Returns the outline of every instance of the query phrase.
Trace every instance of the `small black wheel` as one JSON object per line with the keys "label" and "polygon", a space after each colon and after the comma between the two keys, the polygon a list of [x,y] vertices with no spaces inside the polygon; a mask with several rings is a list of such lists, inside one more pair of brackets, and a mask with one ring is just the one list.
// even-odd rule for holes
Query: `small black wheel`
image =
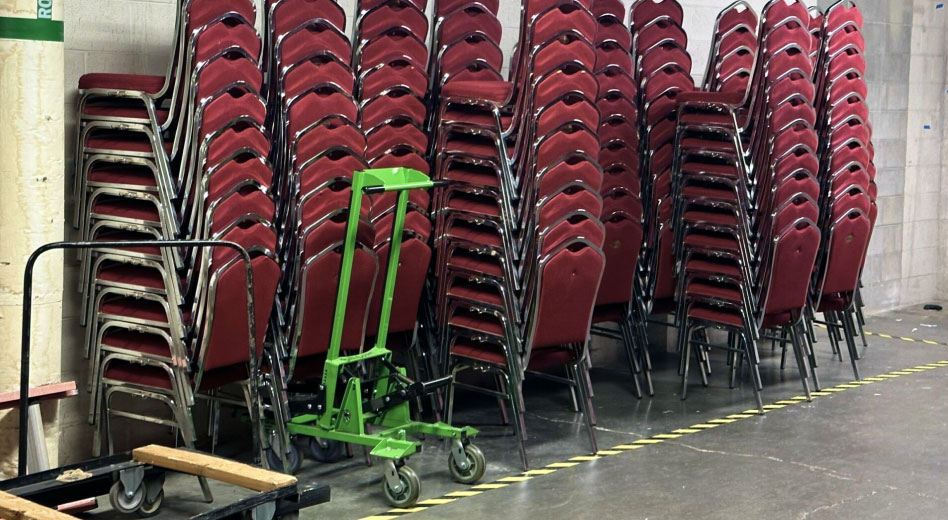
{"label": "small black wheel", "polygon": [[464,449],[468,464],[467,469],[462,469],[458,466],[454,457],[453,453],[449,455],[449,470],[454,480],[463,484],[473,484],[482,478],[486,470],[486,459],[483,453],[478,447],[473,444],[467,444]]}
{"label": "small black wheel", "polygon": [[311,437],[308,444],[310,456],[315,460],[324,463],[329,463],[336,462],[341,459],[343,450],[343,445],[340,441],[329,439],[322,439]]}
{"label": "small black wheel", "polygon": [[139,517],[144,518],[152,517],[158,514],[163,502],[163,489],[158,492],[158,493],[153,501],[149,502],[146,497],[139,509],[135,512]]}
{"label": "small black wheel", "polygon": [[292,475],[299,473],[302,463],[300,451],[292,442],[286,455],[288,467],[284,468],[283,463],[280,456],[273,447],[266,450],[266,456],[269,469]]}
{"label": "small black wheel", "polygon": [[136,513],[145,501],[145,486],[141,486],[129,497],[126,493],[125,485],[119,480],[114,483],[110,489],[109,498],[110,503],[113,509],[121,513],[126,514]]}
{"label": "small black wheel", "polygon": [[407,465],[403,465],[397,469],[397,473],[402,485],[402,489],[399,493],[395,493],[390,487],[387,479],[383,478],[383,489],[386,499],[391,506],[398,508],[411,507],[416,503],[420,495],[421,487],[419,478],[415,472]]}

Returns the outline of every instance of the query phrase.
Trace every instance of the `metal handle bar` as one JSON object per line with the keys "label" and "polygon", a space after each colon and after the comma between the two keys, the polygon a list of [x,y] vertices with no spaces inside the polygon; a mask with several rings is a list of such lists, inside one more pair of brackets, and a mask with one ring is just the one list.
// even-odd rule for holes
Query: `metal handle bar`
{"label": "metal handle bar", "polygon": [[[252,284],[252,267],[249,253],[240,245],[231,241],[209,240],[163,240],[157,241],[141,240],[136,241],[70,242],[56,242],[46,244],[33,251],[26,263],[24,277],[21,352],[19,416],[18,476],[24,476],[27,472],[28,419],[30,360],[32,288],[33,269],[38,257],[48,251],[60,249],[66,250],[119,247],[158,247],[162,249],[174,247],[226,247],[237,250],[246,266],[250,336],[250,346],[252,375],[255,367],[255,332]],[[251,385],[251,389],[255,396],[256,385]]]}

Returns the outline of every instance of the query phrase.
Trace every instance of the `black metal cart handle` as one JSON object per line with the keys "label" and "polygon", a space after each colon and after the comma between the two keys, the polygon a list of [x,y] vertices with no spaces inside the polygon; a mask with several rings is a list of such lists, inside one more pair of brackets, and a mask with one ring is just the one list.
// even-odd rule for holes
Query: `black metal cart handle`
{"label": "black metal cart handle", "polygon": [[[30,363],[32,286],[33,271],[36,261],[43,253],[59,249],[66,250],[102,248],[157,247],[164,249],[175,247],[228,247],[237,251],[246,265],[248,286],[248,302],[250,317],[250,349],[254,353],[254,335],[252,288],[252,267],[249,253],[240,245],[231,241],[211,240],[143,240],[139,241],[63,242],[48,243],[33,251],[26,263],[24,277],[22,321],[19,416],[18,476],[25,476],[27,471],[28,418]],[[253,364],[254,357],[250,356]]]}

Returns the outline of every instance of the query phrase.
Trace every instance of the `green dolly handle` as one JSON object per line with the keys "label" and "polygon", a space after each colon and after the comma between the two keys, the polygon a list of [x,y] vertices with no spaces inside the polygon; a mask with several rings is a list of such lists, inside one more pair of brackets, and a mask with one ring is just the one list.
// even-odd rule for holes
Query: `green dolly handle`
{"label": "green dolly handle", "polygon": [[[382,372],[404,379],[404,370],[390,365],[391,354],[386,345],[400,254],[409,189],[429,189],[444,185],[446,181],[433,181],[421,172],[404,167],[353,172],[351,199],[330,343],[322,377],[322,385],[325,391],[314,413],[293,416],[287,426],[288,433],[369,446],[373,456],[398,460],[408,457],[419,449],[419,444],[408,437],[419,433],[466,442],[479,432],[470,426],[456,427],[440,422],[430,423],[412,420],[407,400],[378,412],[363,409],[363,391],[361,378],[350,378],[340,387],[340,376],[346,366],[374,360],[383,361]],[[341,355],[341,343],[356,246],[356,238],[363,195],[397,191],[397,201],[376,343],[369,349],[354,355]],[[365,389],[372,394],[384,396],[391,391],[390,383],[383,378],[377,380],[371,390]],[[366,423],[373,425],[377,431],[371,432],[366,429]],[[340,390],[342,394],[339,405],[334,404]]]}

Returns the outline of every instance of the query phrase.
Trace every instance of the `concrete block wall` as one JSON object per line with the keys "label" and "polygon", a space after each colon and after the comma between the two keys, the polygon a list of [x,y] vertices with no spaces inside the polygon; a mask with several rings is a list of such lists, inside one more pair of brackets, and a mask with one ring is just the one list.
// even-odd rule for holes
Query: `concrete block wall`
{"label": "concrete block wall", "polygon": [[913,6],[910,42],[911,49],[908,92],[903,213],[903,226],[900,306],[938,299],[939,282],[945,265],[939,244],[939,228],[948,225],[948,222],[941,222],[939,207],[943,182],[942,151],[944,140],[943,114],[946,95],[945,83],[946,51],[945,33],[948,10],[936,3],[925,0],[916,0]]}
{"label": "concrete block wall", "polygon": [[[879,215],[868,253],[863,278],[865,284],[864,299],[871,310],[881,310],[945,299],[942,291],[948,287],[948,221],[946,165],[947,154],[943,153],[945,134],[946,63],[948,9],[936,1],[855,0],[864,14],[870,115],[876,152]],[[832,2],[821,0],[819,5],[824,8]]]}
{"label": "concrete block wall", "polygon": [[[867,44],[866,52],[870,115],[874,130],[873,139],[876,151],[879,217],[868,253],[863,278],[865,286],[863,299],[877,309],[891,308],[901,304],[903,295],[903,253],[904,234],[914,230],[910,224],[905,224],[905,192],[909,86],[909,71],[912,53],[912,2],[863,1],[859,3],[865,19],[864,34]],[[908,268],[910,262],[905,261],[904,266]]]}

